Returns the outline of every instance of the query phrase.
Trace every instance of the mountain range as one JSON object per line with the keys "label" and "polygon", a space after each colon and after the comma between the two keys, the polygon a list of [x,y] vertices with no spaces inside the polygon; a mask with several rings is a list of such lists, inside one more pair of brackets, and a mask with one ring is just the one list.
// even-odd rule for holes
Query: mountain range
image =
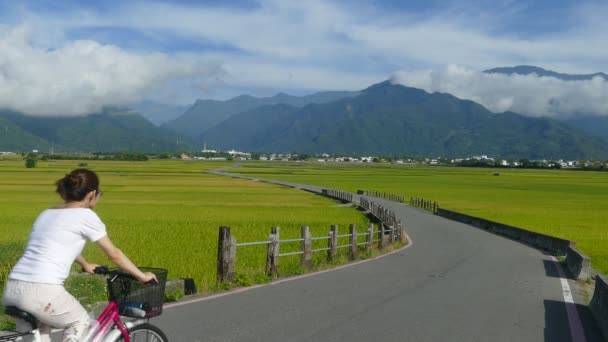
{"label": "mountain range", "polygon": [[336,91],[321,92],[300,97],[280,93],[272,97],[262,98],[258,98],[248,95],[242,95],[225,101],[209,100],[198,100],[182,115],[162,125],[184,135],[192,139],[198,140],[202,138],[202,133],[225,120],[235,114],[264,106],[280,104],[286,104],[295,107],[301,107],[311,103],[325,103],[351,96],[355,96],[356,92]]}
{"label": "mountain range", "polygon": [[333,153],[346,154],[356,151],[360,154],[426,156],[460,156],[484,154],[509,158],[519,158],[523,156],[534,159],[543,158],[603,158],[608,156],[608,143],[562,122],[547,118],[532,118],[509,112],[497,114],[474,102],[459,99],[449,94],[436,93],[430,94],[422,90],[393,84],[387,81],[369,87],[356,96],[324,104],[310,104],[300,109],[286,105],[265,106],[234,115],[204,133],[204,140],[221,148],[233,148],[252,151],[295,151],[309,153]]}
{"label": "mountain range", "polygon": [[139,114],[121,109],[107,109],[102,112],[85,116],[73,117],[37,117],[9,111],[0,111],[0,151],[28,152],[35,149],[41,152],[115,152],[119,151],[140,152],[159,152],[185,150],[191,150],[195,148],[195,144],[188,139],[184,139],[177,133],[156,126]]}
{"label": "mountain range", "polygon": [[[493,113],[475,102],[459,99],[449,94],[436,93],[430,94],[422,90],[394,84],[385,81],[357,92],[322,92],[304,96],[281,94],[265,98],[242,95],[226,101],[199,100],[187,109],[176,106],[163,106],[150,102],[134,107],[138,111],[116,108],[107,108],[99,113],[78,117],[38,117],[0,110],[0,150],[19,151],[39,150],[104,152],[127,151],[152,152],[187,151],[199,150],[204,141],[212,149],[235,149],[260,152],[286,152],[421,156],[464,156],[483,154],[509,158],[525,158],[608,159],[608,128],[608,117],[576,115],[565,121],[543,118],[533,118],[514,113]],[[562,74],[530,66],[491,69],[484,72],[527,75],[531,73],[571,81],[607,76],[602,73],[583,75]]]}

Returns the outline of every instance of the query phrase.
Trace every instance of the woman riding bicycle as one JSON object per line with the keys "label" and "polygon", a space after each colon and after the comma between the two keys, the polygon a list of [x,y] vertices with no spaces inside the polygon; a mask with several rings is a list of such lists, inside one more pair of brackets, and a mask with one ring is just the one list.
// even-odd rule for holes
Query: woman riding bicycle
{"label": "woman riding bicycle", "polygon": [[91,274],[98,265],[89,263],[80,255],[87,240],[95,242],[112,262],[142,283],[157,279],[154,274],[140,271],[121,250],[117,248],[107,236],[105,225],[92,209],[100,199],[99,180],[95,173],[86,169],[76,169],[56,182],[56,191],[64,201],[63,205],[52,209],[44,210],[35,221],[24,254],[10,272],[4,291],[2,302],[4,306],[15,306],[30,313],[40,321],[39,329],[43,341],[50,341],[50,327],[64,328],[63,341],[80,341],[89,327],[89,315],[79,302],[65,290],[63,283],[68,276],[74,260],[87,272]]}

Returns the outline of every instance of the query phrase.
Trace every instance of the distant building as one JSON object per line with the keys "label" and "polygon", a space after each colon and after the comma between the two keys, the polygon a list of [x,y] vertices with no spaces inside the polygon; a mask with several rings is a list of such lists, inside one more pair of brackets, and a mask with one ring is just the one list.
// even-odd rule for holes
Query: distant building
{"label": "distant building", "polygon": [[191,160],[192,158],[188,155],[184,153],[180,154],[180,159],[185,160]]}
{"label": "distant building", "polygon": [[203,153],[217,153],[217,151],[215,150],[209,149],[208,150],[207,145],[205,141],[204,146],[202,152]]}
{"label": "distant building", "polygon": [[249,153],[237,151],[233,149],[227,152],[228,154],[234,157],[244,157],[249,158],[251,157],[251,153]]}

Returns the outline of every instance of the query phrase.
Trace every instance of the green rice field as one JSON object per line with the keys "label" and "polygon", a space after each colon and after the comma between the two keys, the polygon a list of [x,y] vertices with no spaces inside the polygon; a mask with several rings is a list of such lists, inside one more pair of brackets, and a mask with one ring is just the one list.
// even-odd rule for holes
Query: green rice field
{"label": "green rice field", "polygon": [[436,201],[444,208],[554,236],[576,241],[578,249],[591,257],[593,268],[608,275],[608,173],[558,170],[491,169],[479,168],[429,167],[410,165],[332,163],[273,163],[251,162],[230,171],[255,177],[285,180],[350,191],[363,190],[376,190],[403,195],[407,198],[416,197]]}
{"label": "green rice field", "polygon": [[[218,226],[230,226],[238,242],[267,240],[272,226],[281,227],[281,238],[299,238],[301,225],[308,225],[313,236],[326,236],[331,224],[338,224],[344,232],[349,224],[356,224],[364,232],[369,219],[351,207],[341,206],[335,201],[300,190],[263,183],[210,175],[207,170],[232,165],[226,162],[179,161],[175,160],[137,162],[105,161],[39,161],[36,168],[26,169],[22,160],[0,160],[0,289],[10,268],[22,253],[33,221],[42,210],[62,203],[55,191],[54,182],[82,163],[99,174],[103,196],[95,209],[107,226],[109,236],[137,265],[168,268],[170,278],[192,277],[201,292],[215,291]],[[266,246],[237,248],[237,279],[243,284],[265,281],[264,269],[266,257]],[[281,258],[281,275],[300,273],[298,256]],[[90,262],[109,264],[95,244],[88,244],[83,254]],[[299,248],[298,244],[281,246],[282,253]],[[324,267],[321,253],[315,257],[315,267]]]}

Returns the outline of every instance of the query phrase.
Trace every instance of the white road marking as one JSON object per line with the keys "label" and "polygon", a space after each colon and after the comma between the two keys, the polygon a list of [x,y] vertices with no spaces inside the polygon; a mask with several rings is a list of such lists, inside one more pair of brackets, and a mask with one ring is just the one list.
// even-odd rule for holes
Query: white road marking
{"label": "white road marking", "polygon": [[562,293],[564,298],[570,329],[572,340],[574,342],[587,342],[584,332],[583,326],[575,304],[573,298],[571,290],[567,279],[561,265],[557,261],[556,257],[552,257],[553,261],[555,261],[556,268],[560,278],[562,289]]}

